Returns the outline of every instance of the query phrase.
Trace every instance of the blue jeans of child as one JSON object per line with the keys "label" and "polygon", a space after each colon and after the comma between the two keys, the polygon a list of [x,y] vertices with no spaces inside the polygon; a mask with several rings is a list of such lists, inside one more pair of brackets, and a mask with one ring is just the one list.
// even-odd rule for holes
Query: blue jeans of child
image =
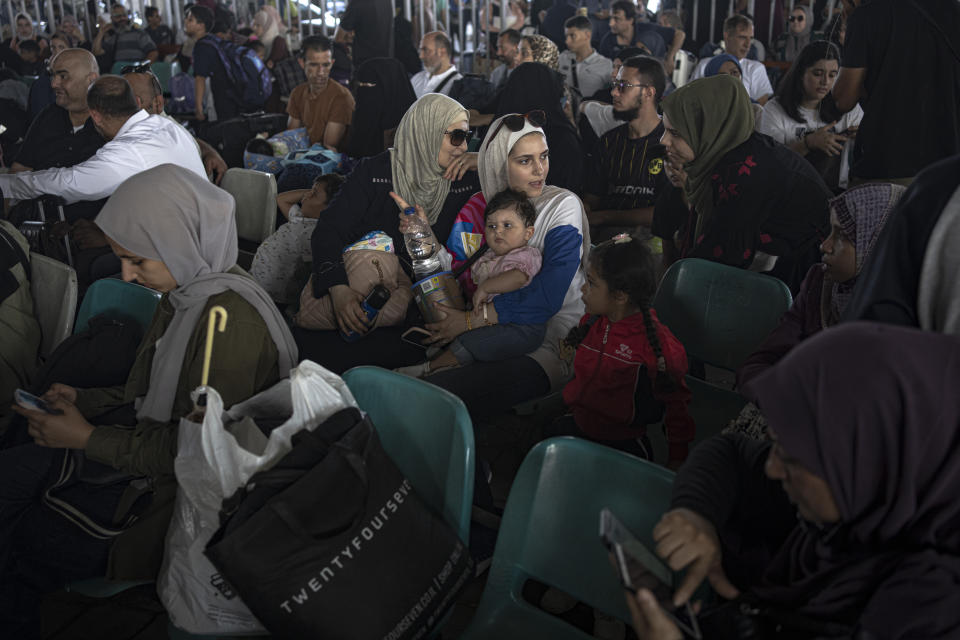
{"label": "blue jeans of child", "polygon": [[497,324],[477,328],[460,335],[450,345],[450,349],[460,365],[467,365],[476,361],[487,362],[500,361],[531,353],[541,346],[544,340],[546,324]]}

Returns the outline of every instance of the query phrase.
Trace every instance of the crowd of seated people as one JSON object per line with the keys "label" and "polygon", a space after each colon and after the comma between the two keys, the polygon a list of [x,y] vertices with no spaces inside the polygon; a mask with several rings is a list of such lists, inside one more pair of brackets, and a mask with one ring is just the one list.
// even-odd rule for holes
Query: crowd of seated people
{"label": "crowd of seated people", "polygon": [[[242,22],[223,5],[205,0],[185,8],[182,30],[148,7],[141,27],[125,6],[115,3],[88,43],[71,15],[42,35],[27,14],[17,14],[0,55],[11,76],[0,83],[0,102],[16,104],[30,124],[2,155],[0,237],[0,444],[0,556],[0,637],[38,638],[41,596],[77,578],[156,579],[177,482],[173,469],[178,423],[193,407],[211,306],[224,306],[232,318],[211,363],[211,382],[229,407],[287,377],[300,360],[313,360],[336,374],[371,364],[423,379],[461,398],[477,432],[518,405],[552,396],[557,406],[538,405],[541,436],[574,436],[679,470],[670,507],[653,532],[657,553],[673,570],[687,570],[674,602],[684,604],[704,580],[731,609],[712,604],[713,637],[736,637],[747,608],[757,637],[952,637],[960,632],[955,586],[960,580],[960,519],[950,500],[960,485],[949,465],[960,429],[952,398],[960,322],[954,238],[960,236],[960,9],[955,1],[846,0],[826,14],[813,1],[784,4],[780,36],[761,44],[743,1],[717,23],[722,42],[689,42],[687,7],[667,2],[657,16],[630,1],[503,3],[499,15],[481,16],[478,39],[499,63],[480,81],[456,31],[414,23],[421,67],[414,73],[393,49],[394,13],[373,0],[352,0],[336,34],[291,33],[290,16],[266,4]],[[37,391],[57,414],[14,405],[13,392],[36,382],[40,331],[31,293],[31,259],[45,247],[28,231],[39,197],[59,197],[65,219],[50,232],[68,243],[81,291],[100,278],[121,278],[163,294],[122,386],[90,389],[59,383]],[[780,280],[793,295],[789,310],[739,367],[735,388],[747,406],[731,424],[706,424],[693,409],[701,366],[688,360],[683,335],[658,317],[655,301],[660,277],[677,261],[693,257]],[[333,163],[310,165],[304,188],[277,193],[278,229],[260,245],[248,274],[238,263],[237,211],[245,204],[219,187],[229,165],[203,134],[218,121],[252,121],[251,106],[278,115],[298,150],[237,126],[248,152],[274,156],[282,173],[301,151],[328,153]],[[44,506],[42,496],[71,448],[90,461],[151,482],[150,498],[130,504],[123,484],[75,488],[78,507],[112,517],[133,515],[134,524],[110,539],[91,537]],[[680,638],[680,632],[647,590],[627,596],[638,638]],[[406,237],[416,230],[421,246],[433,246],[446,299],[424,303]],[[187,70],[193,109],[170,107],[186,100],[149,65],[174,60]],[[372,286],[353,272],[361,262],[389,289],[391,306],[373,321],[365,302]],[[255,105],[249,101],[251,78],[234,75],[247,55],[272,88]],[[493,511],[488,477],[477,468],[475,504]],[[403,338],[411,326],[424,329],[423,345]],[[666,437],[666,457],[655,451],[655,429]],[[324,329],[308,322],[310,314],[326,315]],[[364,242],[379,249],[351,255]],[[396,268],[385,276],[384,251]],[[774,636],[778,624],[795,635]]]}

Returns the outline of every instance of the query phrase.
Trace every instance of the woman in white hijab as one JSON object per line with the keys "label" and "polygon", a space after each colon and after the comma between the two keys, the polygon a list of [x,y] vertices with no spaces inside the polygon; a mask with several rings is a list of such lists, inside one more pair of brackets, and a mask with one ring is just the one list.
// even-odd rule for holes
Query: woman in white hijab
{"label": "woman in white hijab", "polygon": [[[496,362],[477,362],[468,366],[440,371],[426,379],[449,390],[464,400],[474,419],[502,412],[517,404],[560,389],[572,377],[572,353],[561,352],[561,341],[584,313],[580,289],[584,282],[583,267],[589,245],[589,228],[580,199],[568,190],[548,185],[549,153],[542,127],[543,112],[534,112],[523,116],[516,114],[505,115],[492,123],[480,148],[479,169],[482,192],[468,202],[447,243],[455,259],[462,248],[466,236],[482,233],[482,214],[486,201],[506,188],[522,191],[531,199],[537,211],[533,235],[528,244],[542,251],[543,267],[525,288],[499,295],[488,305],[486,318],[479,308],[471,314],[469,326],[476,327],[499,322],[524,324],[547,323],[546,338],[539,349],[527,355]],[[465,312],[446,308],[446,319],[426,327],[433,332],[432,343],[445,343],[469,329]],[[459,224],[468,220],[471,211],[480,211],[480,226]],[[466,244],[479,245],[479,238],[466,239]]]}
{"label": "woman in white hijab", "polygon": [[[179,420],[193,410],[191,392],[200,384],[209,309],[218,304],[229,312],[224,333],[217,332],[210,361],[209,386],[216,388],[228,406],[245,399],[283,379],[298,360],[297,348],[284,320],[267,295],[236,263],[237,243],[233,197],[202,178],[176,165],[167,164],[145,171],[125,181],[111,197],[96,220],[122,264],[123,278],[164,293],[125,384],[114,388],[79,389],[55,383],[43,397],[59,414],[17,410],[27,417],[34,442],[0,452],[0,475],[4,482],[20,460],[42,460],[56,468],[42,453],[65,449],[79,449],[85,468],[112,469],[128,476],[147,478],[152,491],[138,502],[141,509],[127,513],[123,491],[89,488],[81,482],[72,503],[84,513],[104,513],[112,524],[123,523],[120,534],[92,538],[73,525],[69,535],[57,530],[55,547],[76,539],[83,558],[71,558],[69,574],[57,573],[50,581],[105,575],[112,579],[153,579],[157,573],[177,485],[173,470]],[[45,474],[34,468],[40,487],[33,499],[13,500],[0,491],[0,513],[12,523],[22,516],[36,528],[30,510],[39,509]],[[127,404],[137,411],[134,426],[94,425],[87,421]],[[43,586],[45,570],[31,570],[24,603]],[[42,526],[30,536],[54,536]],[[0,623],[0,637],[26,637],[30,634],[5,635]],[[7,542],[0,534],[0,550]],[[8,574],[8,567],[0,566],[0,573]]]}
{"label": "woman in white hijab", "polygon": [[264,58],[268,67],[272,68],[274,64],[290,56],[284,35],[287,29],[275,7],[265,4],[255,15],[251,25],[255,35],[266,46],[266,54]]}

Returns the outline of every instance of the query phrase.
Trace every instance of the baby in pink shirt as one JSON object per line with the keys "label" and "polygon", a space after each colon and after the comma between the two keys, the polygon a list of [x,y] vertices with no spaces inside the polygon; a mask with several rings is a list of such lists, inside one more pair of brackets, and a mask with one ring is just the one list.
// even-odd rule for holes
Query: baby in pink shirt
{"label": "baby in pink shirt", "polygon": [[[473,303],[475,310],[488,303],[497,294],[510,292],[525,287],[541,269],[542,255],[538,249],[526,245],[534,232],[536,209],[523,193],[507,189],[495,195],[485,207],[485,245],[478,250],[485,251],[472,266],[471,275],[478,287],[473,296]],[[444,368],[466,365],[476,361],[497,361],[528,354],[543,345],[546,324],[488,324],[463,333],[451,342],[448,348],[429,361],[396,370],[407,375],[422,377]]]}

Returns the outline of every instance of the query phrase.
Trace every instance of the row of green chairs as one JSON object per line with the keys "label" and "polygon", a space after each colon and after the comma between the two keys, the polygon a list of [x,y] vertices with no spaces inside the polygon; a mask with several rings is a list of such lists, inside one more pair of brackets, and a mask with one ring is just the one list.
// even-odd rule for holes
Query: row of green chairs
{"label": "row of green chairs", "polygon": [[[659,318],[682,343],[692,364],[708,365],[729,372],[735,372],[773,330],[792,303],[792,297],[788,287],[777,278],[701,259],[683,259],[670,266],[660,284],[653,305]],[[695,443],[717,434],[742,410],[747,400],[737,392],[688,374],[686,381],[692,392],[690,412],[697,426]]]}

